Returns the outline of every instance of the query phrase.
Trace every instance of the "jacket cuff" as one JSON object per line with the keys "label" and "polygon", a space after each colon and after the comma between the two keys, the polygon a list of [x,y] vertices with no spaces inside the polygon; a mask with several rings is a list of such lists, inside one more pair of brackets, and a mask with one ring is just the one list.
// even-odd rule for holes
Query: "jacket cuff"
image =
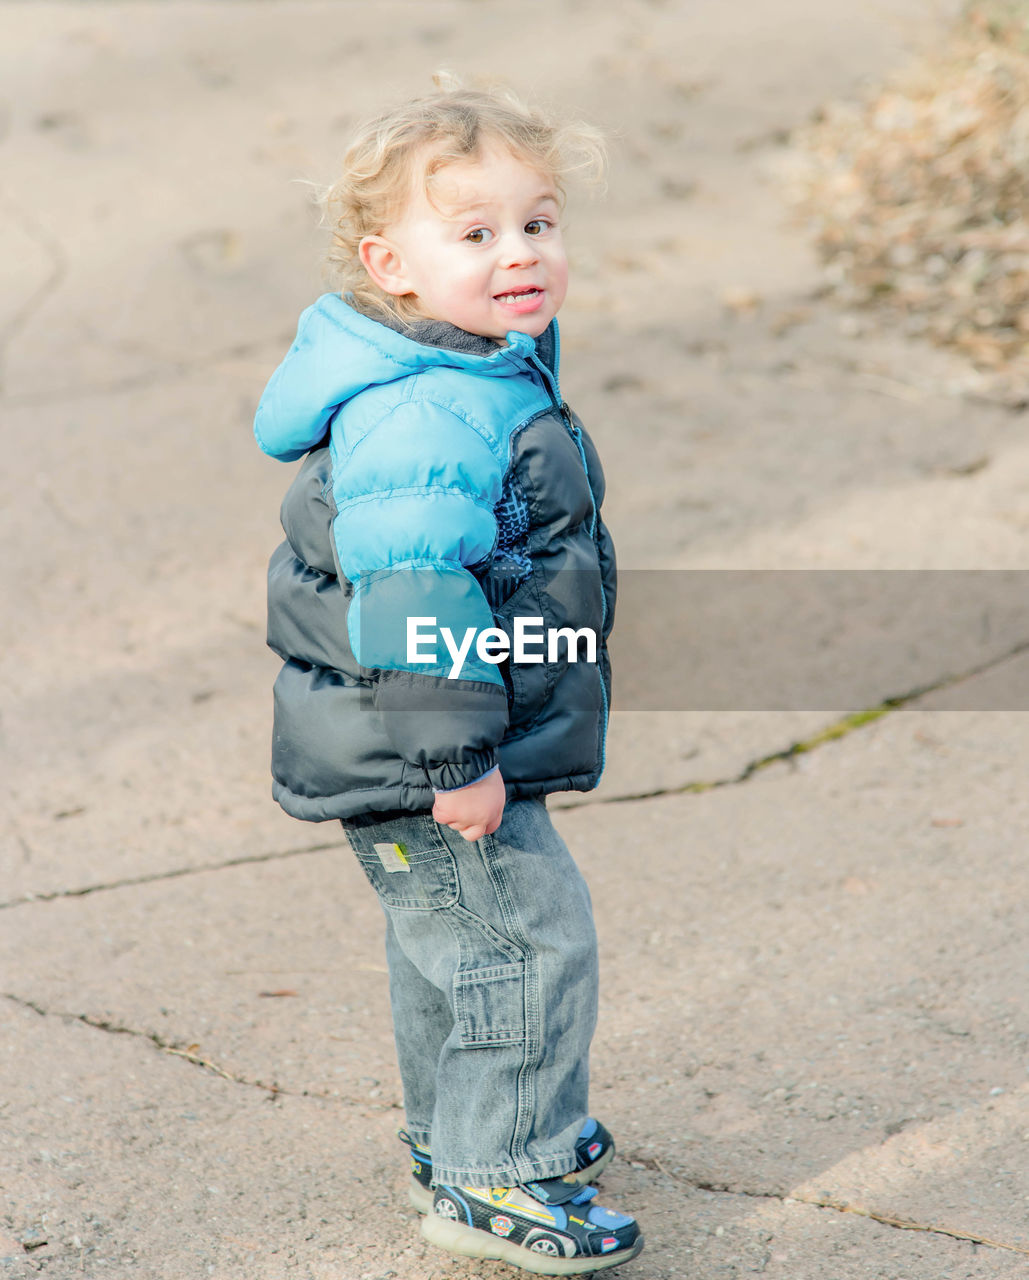
{"label": "jacket cuff", "polygon": [[440,787],[434,787],[433,789],[436,794],[448,794],[475,784],[496,771],[500,765],[494,765],[493,767],[486,770],[481,776],[459,786],[446,788]]}
{"label": "jacket cuff", "polygon": [[448,761],[430,765],[423,770],[427,779],[434,792],[442,792],[459,790],[479,780],[499,765],[496,750],[465,751],[460,762]]}

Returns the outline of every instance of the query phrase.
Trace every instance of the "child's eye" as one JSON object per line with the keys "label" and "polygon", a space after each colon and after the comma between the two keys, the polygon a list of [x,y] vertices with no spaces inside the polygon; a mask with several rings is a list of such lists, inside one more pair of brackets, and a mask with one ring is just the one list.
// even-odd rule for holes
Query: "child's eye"
{"label": "child's eye", "polygon": [[531,236],[537,236],[542,234],[553,225],[546,219],[534,219],[527,223],[524,229],[526,233]]}
{"label": "child's eye", "polygon": [[492,237],[492,232],[485,228],[477,228],[467,233],[465,237],[466,240],[474,244],[483,244],[488,242]]}

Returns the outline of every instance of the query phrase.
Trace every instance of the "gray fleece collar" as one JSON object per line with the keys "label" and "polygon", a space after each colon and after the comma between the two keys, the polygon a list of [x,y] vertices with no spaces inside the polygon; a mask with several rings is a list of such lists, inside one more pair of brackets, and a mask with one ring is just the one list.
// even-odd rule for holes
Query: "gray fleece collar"
{"label": "gray fleece collar", "polygon": [[419,343],[469,354],[487,356],[493,355],[502,344],[491,338],[470,333],[448,322],[434,319],[417,320],[407,323],[394,316],[378,316],[374,317],[388,327]]}
{"label": "gray fleece collar", "polygon": [[[473,355],[490,356],[506,344],[498,340],[470,333],[448,322],[435,319],[426,319],[406,322],[393,315],[387,316],[377,313],[375,319],[402,335],[420,343]],[[555,371],[556,351],[554,334],[555,328],[553,322],[536,340],[536,351],[538,356],[551,371]]]}

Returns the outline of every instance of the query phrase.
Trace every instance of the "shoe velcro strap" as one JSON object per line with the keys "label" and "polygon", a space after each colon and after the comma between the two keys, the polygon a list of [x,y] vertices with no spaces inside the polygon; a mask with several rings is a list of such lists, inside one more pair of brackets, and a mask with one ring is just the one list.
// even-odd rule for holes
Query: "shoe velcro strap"
{"label": "shoe velcro strap", "polygon": [[522,1189],[533,1198],[546,1205],[562,1205],[575,1201],[581,1197],[580,1204],[593,1198],[596,1193],[594,1188],[582,1186],[567,1182],[561,1177],[522,1184]]}

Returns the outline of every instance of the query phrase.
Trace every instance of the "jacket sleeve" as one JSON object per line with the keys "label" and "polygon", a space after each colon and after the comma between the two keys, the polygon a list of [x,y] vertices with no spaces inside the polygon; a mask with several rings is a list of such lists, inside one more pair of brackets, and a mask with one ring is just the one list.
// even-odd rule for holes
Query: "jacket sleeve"
{"label": "jacket sleeve", "polygon": [[497,763],[497,748],[509,723],[507,697],[497,665],[483,660],[475,650],[478,634],[494,626],[493,614],[471,570],[489,560],[496,542],[494,507],[499,499],[503,469],[487,436],[446,407],[407,401],[378,422],[333,465],[334,540],[341,569],[355,589],[348,616],[349,643],[359,664],[372,681],[375,705],[394,748],[410,765],[422,769],[434,790],[451,789],[473,782]]}

